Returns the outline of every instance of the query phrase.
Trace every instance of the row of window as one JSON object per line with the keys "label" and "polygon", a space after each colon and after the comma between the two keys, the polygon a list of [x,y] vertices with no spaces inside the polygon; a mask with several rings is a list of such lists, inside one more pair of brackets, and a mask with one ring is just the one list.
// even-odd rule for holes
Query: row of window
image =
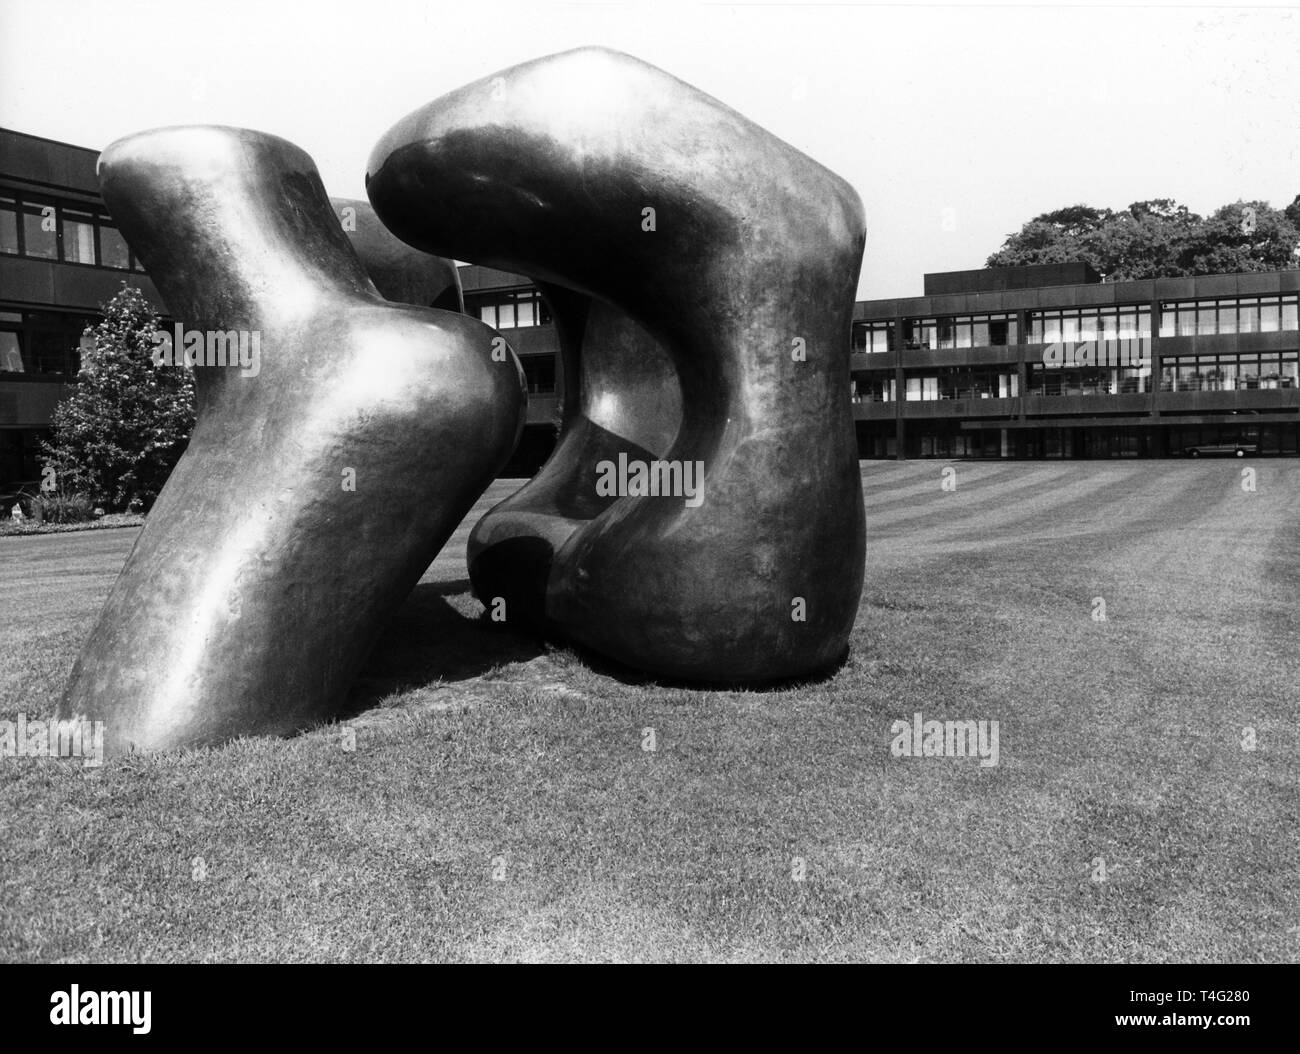
{"label": "row of window", "polygon": [[1300,315],[1297,295],[1208,301],[1196,301],[1162,304],[1160,337],[1268,332],[1300,329]]}
{"label": "row of window", "polygon": [[82,336],[86,326],[98,321],[91,317],[51,313],[0,311],[0,373],[75,375],[80,367],[80,349],[89,339]]}
{"label": "row of window", "polygon": [[468,296],[467,308],[472,314],[476,309],[482,321],[498,330],[550,324],[552,320],[549,310],[544,300],[535,288],[505,293],[493,293],[491,302],[485,302]]}
{"label": "row of window", "polygon": [[1140,394],[1151,392],[1151,367],[1133,368],[1099,367],[1067,368],[1048,368],[1034,365],[1027,376],[1027,394],[1031,396],[1078,396]]}
{"label": "row of window", "polygon": [[[1300,388],[1300,357],[1294,352],[1279,353],[1251,353],[1179,357],[1162,360],[1159,387],[1164,392],[1199,391],[1232,391]],[[1035,396],[1068,396],[1138,394],[1152,391],[1151,367],[1108,367],[1048,368],[1034,363],[1028,367],[1026,395]],[[929,374],[905,376],[905,400],[910,401],[1014,397],[1018,394],[1017,375],[992,369],[942,369]],[[898,396],[894,377],[882,373],[860,375],[854,380],[853,397],[855,401],[893,402]]]}
{"label": "row of window", "polygon": [[[994,368],[952,368],[940,369],[933,373],[905,377],[904,395],[905,401],[919,401],[1000,398],[1014,398],[1019,394],[1018,373]],[[851,397],[858,402],[892,402],[898,399],[898,389],[894,378],[885,374],[867,375],[855,377]]]}
{"label": "row of window", "polygon": [[[934,350],[1013,345],[1019,343],[1017,318],[1012,314],[985,314],[939,318],[903,319],[903,347],[909,350],[930,349]],[[853,351],[876,353],[888,351],[894,334],[894,325],[887,322],[855,322],[853,330]]]}
{"label": "row of window", "polygon": [[144,270],[107,214],[81,203],[3,191],[0,195],[0,253],[125,270]]}
{"label": "row of window", "polygon": [[[1289,331],[1300,329],[1297,295],[1285,295],[1162,303],[1158,333],[1161,337]],[[1147,339],[1152,335],[1151,309],[1141,305],[1050,309],[1028,313],[1025,342],[1029,344]],[[901,347],[905,350],[939,350],[1019,344],[1019,327],[1014,314],[988,314],[902,320]],[[876,320],[854,322],[852,345],[854,352],[879,353],[888,351],[895,339],[895,326],[892,322]]]}
{"label": "row of window", "polygon": [[1300,359],[1294,351],[1280,354],[1235,354],[1211,356],[1182,356],[1161,360],[1161,391],[1232,391],[1256,389],[1300,388]]}
{"label": "row of window", "polygon": [[[947,457],[1105,458],[1151,456],[1161,450],[1176,455],[1190,446],[1239,442],[1255,443],[1262,454],[1296,454],[1300,441],[1296,424],[1282,424],[1255,426],[1219,425],[1169,427],[1161,430],[1162,443],[1158,441],[1155,428],[1133,427],[1042,427],[1022,429],[963,430],[952,422],[919,420],[909,423],[904,445],[908,457]],[[879,458],[895,457],[897,445],[892,422],[880,430],[859,436],[859,456]]]}
{"label": "row of window", "polygon": [[1028,343],[1086,342],[1100,340],[1150,339],[1151,333],[1151,312],[1149,308],[1126,306],[1122,307],[1073,308],[1029,313]]}

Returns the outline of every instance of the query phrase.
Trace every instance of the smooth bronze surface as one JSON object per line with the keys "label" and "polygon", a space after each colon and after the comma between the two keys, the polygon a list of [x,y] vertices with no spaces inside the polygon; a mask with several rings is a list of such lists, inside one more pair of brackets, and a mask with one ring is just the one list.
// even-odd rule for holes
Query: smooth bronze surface
{"label": "smooth bronze surface", "polygon": [[[713,682],[761,682],[820,672],[842,658],[857,611],[864,571],[864,514],[850,402],[848,337],[865,232],[861,202],[844,181],[718,101],[640,60],[602,49],[581,49],[517,66],[446,95],[403,119],[372,152],[366,190],[382,221],[404,240],[429,252],[526,274],[546,284],[562,342],[565,380],[563,433],[553,457],[532,482],[484,516],[471,538],[470,571],[476,593],[486,605],[503,597],[508,615],[656,675]],[[677,497],[640,494],[648,474],[672,490],[676,470]],[[702,463],[704,492],[688,496],[684,473]],[[615,466],[618,494],[601,493]]]}
{"label": "smooth bronze surface", "polygon": [[384,618],[400,603],[510,454],[523,425],[525,402],[522,370],[493,329],[461,314],[387,303],[368,279],[305,152],[279,138],[239,129],[187,126],[144,133],[115,142],[101,156],[99,172],[105,202],[185,333],[233,335],[247,354],[233,365],[219,365],[208,341],[196,373],[198,421],[188,447],[153,509],[72,673],[59,713],[105,721],[107,753],[219,742],[241,734],[289,732],[336,713]]}
{"label": "smooth bronze surface", "polygon": [[464,302],[458,270],[453,261],[425,253],[409,246],[397,238],[381,223],[368,201],[330,196],[330,204],[370,280],[384,299],[397,303],[436,308],[464,313]]}

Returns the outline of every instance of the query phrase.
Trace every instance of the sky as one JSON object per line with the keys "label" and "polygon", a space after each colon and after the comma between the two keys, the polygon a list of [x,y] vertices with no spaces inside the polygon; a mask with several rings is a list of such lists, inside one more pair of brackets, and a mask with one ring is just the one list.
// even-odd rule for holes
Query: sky
{"label": "sky", "polygon": [[529,59],[592,43],[612,47],[647,60],[720,99],[845,178],[864,200],[868,231],[859,298],[920,295],[923,273],[979,267],[1026,219],[1076,202],[1117,209],[1148,198],[1173,198],[1202,214],[1236,200],[1263,200],[1282,208],[1300,192],[1300,8],[1147,4],[1139,6],[887,5],[841,3],[553,2],[379,0],[293,3],[282,0],[0,0],[0,126],[97,149],[135,131],[175,124],[222,124],[260,129],[289,139],[314,157],[330,194],[364,198],[364,169],[372,145],[399,118],[449,90]]}

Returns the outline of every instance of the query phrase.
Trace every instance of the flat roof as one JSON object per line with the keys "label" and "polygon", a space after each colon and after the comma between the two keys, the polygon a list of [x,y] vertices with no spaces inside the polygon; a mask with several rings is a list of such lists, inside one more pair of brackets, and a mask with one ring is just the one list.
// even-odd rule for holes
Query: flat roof
{"label": "flat roof", "polygon": [[1199,299],[1274,294],[1300,291],[1300,270],[1271,271],[1038,287],[1034,288],[990,290],[940,295],[860,301],[854,304],[854,320],[887,320],[898,316],[923,317],[1079,306],[1144,305],[1159,300]]}

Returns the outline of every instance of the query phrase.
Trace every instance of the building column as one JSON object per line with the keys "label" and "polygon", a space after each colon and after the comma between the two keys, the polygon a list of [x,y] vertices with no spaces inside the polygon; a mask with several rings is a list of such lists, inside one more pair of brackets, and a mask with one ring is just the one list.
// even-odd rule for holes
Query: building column
{"label": "building column", "polygon": [[903,461],[907,459],[905,450],[906,430],[903,408],[906,399],[905,382],[903,364],[903,315],[896,315],[894,321],[894,344],[893,353],[894,357],[895,395],[895,426],[896,460]]}

